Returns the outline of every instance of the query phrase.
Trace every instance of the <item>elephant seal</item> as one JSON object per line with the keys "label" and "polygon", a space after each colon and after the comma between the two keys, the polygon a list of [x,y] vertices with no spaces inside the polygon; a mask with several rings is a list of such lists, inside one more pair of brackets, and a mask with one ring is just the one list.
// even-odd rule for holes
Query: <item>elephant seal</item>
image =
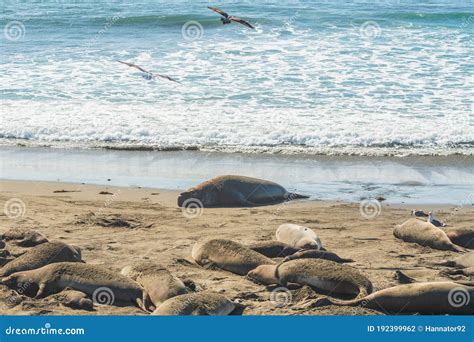
{"label": "elephant seal", "polygon": [[457,269],[452,270],[452,269],[441,272],[442,274],[451,275],[463,275],[469,277],[473,277],[474,275],[474,267],[467,267],[469,268]]}
{"label": "elephant seal", "polygon": [[354,295],[358,297],[363,297],[372,292],[372,285],[370,281],[356,269],[347,265],[342,265],[332,261],[320,259],[297,259],[275,265],[262,265],[249,272],[247,276],[251,279],[265,285],[277,284],[285,287],[289,284],[294,284],[307,285],[320,290],[341,294]]}
{"label": "elephant seal", "polygon": [[327,251],[318,250],[314,249],[310,249],[308,250],[301,250],[293,254],[286,257],[283,261],[287,261],[297,259],[321,259],[333,261],[339,263],[347,263],[355,261],[351,259],[340,258],[337,254]]}
{"label": "elephant seal", "polygon": [[17,258],[10,261],[0,269],[0,277],[4,277],[16,272],[25,271],[39,268],[48,264],[60,262],[81,262],[81,252],[79,248],[74,246],[68,245],[62,242],[47,242],[36,246],[26,252]]}
{"label": "elephant seal", "polygon": [[414,218],[405,221],[402,225],[397,225],[393,231],[394,236],[406,242],[413,242],[422,246],[426,246],[440,250],[447,250],[459,252],[465,252],[463,248],[452,243],[444,231],[427,222]]}
{"label": "elephant seal", "polygon": [[331,298],[316,299],[315,306],[334,305],[342,306],[346,305],[353,306],[362,306],[366,308],[397,314],[404,313],[437,314],[474,314],[474,282],[458,282],[445,281],[441,282],[429,282],[399,285],[381,290],[373,293],[365,297],[347,301],[342,301]]}
{"label": "elephant seal", "polygon": [[291,255],[300,250],[299,248],[295,248],[284,243],[279,241],[270,240],[266,241],[256,242],[249,245],[247,247],[269,258],[284,257]]}
{"label": "elephant seal", "polygon": [[224,176],[219,176],[204,182],[180,194],[177,201],[179,207],[186,207],[193,202],[197,202],[204,207],[249,207],[261,205],[275,204],[290,200],[309,197],[289,192],[283,187],[278,184],[273,182],[249,177],[232,175],[226,175]]}
{"label": "elephant seal", "polygon": [[127,276],[142,286],[151,298],[151,300],[156,307],[168,299],[182,294],[186,294],[187,290],[184,283],[179,279],[171,274],[166,268],[158,264],[151,262],[141,262],[131,266],[127,266],[122,269],[121,274]]}
{"label": "elephant seal", "polygon": [[472,249],[474,249],[474,229],[448,229],[450,230],[445,230],[448,237],[454,244],[467,248]]}
{"label": "elephant seal", "polygon": [[287,223],[279,226],[276,232],[276,239],[281,242],[285,243],[295,248],[306,249],[321,249],[322,245],[320,239],[314,231],[309,228],[295,224],[291,224]]}
{"label": "elephant seal", "polygon": [[32,247],[44,243],[48,242],[48,239],[42,234],[35,230],[25,229],[20,229],[12,228],[1,235],[5,241],[12,241],[17,245],[21,247]]}
{"label": "elephant seal", "polygon": [[143,310],[148,312],[148,309],[154,308],[148,295],[138,283],[120,274],[115,273],[104,267],[82,263],[66,262],[59,262],[57,263],[49,264],[40,268],[27,271],[16,272],[1,280],[1,283],[11,288],[15,288],[19,286],[27,287],[28,295],[32,295],[36,298],[41,298],[61,291],[67,288],[83,292],[92,297],[94,301],[103,304],[105,298],[105,304],[113,305],[117,301],[133,303]]}
{"label": "elephant seal", "polygon": [[53,296],[63,305],[75,309],[80,309],[89,311],[93,311],[93,301],[87,297],[87,296],[84,292],[69,289],[65,289],[65,290]]}
{"label": "elephant seal", "polygon": [[266,264],[271,265],[275,265],[274,261],[257,252],[234,241],[222,239],[209,239],[205,240],[199,241],[193,246],[192,253],[192,257],[199,265],[203,266],[214,265],[224,270],[241,275],[245,275],[251,270],[258,266]]}
{"label": "elephant seal", "polygon": [[451,260],[444,260],[438,263],[435,263],[435,265],[448,266],[448,267],[465,268],[474,267],[474,252],[470,252],[462,255],[458,257]]}
{"label": "elephant seal", "polygon": [[236,305],[225,297],[216,293],[204,291],[204,292],[185,294],[171,298],[162,303],[151,315],[202,315],[217,316],[228,315],[235,310]]}

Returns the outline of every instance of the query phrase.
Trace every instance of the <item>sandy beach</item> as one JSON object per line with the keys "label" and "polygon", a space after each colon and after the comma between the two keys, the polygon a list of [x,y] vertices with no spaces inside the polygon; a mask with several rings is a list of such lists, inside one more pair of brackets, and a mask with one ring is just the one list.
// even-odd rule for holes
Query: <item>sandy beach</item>
{"label": "sandy beach", "polygon": [[[437,250],[398,240],[392,234],[393,227],[409,218],[411,206],[383,204],[376,216],[369,217],[361,211],[359,203],[303,200],[253,208],[205,208],[199,213],[184,211],[175,204],[178,192],[149,188],[91,185],[76,183],[2,180],[0,184],[0,203],[4,204],[15,198],[25,204],[19,213],[12,214],[5,211],[0,212],[0,233],[12,228],[34,229],[45,235],[51,241],[61,241],[81,247],[83,260],[91,264],[102,265],[118,273],[125,266],[141,260],[155,261],[165,266],[175,275],[198,291],[207,289],[222,293],[230,299],[245,305],[244,315],[364,315],[383,314],[383,312],[360,308],[330,306],[310,309],[304,307],[304,301],[321,295],[307,287],[290,291],[292,295],[280,304],[271,299],[271,288],[256,284],[245,278],[222,270],[206,269],[194,263],[190,255],[193,244],[200,238],[214,236],[233,240],[246,244],[258,241],[275,239],[276,228],[283,223],[297,223],[313,229],[320,237],[325,248],[355,262],[351,263],[371,280],[376,290],[399,284],[393,273],[398,269],[416,280],[429,281],[448,279],[439,274],[443,267],[430,264],[454,256],[454,252]],[[2,297],[1,314],[42,315],[48,314],[61,315],[143,315],[142,311],[132,306],[95,306],[94,311],[76,310],[60,305],[55,295],[36,300],[22,295],[15,306],[5,304],[10,293],[5,286],[0,286]],[[441,205],[434,207],[437,217],[448,221],[449,226],[460,228],[472,228],[474,210],[470,204],[455,206]],[[22,253],[24,249],[8,242],[6,247],[13,255]],[[418,204],[417,208],[428,210],[434,208]]]}

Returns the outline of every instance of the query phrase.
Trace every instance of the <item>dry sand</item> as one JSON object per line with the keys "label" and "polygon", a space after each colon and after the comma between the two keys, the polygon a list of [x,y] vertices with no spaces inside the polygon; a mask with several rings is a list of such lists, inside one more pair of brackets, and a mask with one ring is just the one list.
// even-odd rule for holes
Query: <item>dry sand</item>
{"label": "dry sand", "polygon": [[[303,300],[320,295],[308,288],[295,290],[278,305],[270,299],[271,291],[240,276],[220,270],[205,269],[193,263],[190,255],[193,244],[200,238],[213,236],[231,239],[244,243],[274,239],[276,229],[281,223],[292,222],[310,227],[319,235],[325,248],[345,258],[355,259],[353,264],[373,282],[375,290],[399,284],[394,277],[394,270],[401,270],[417,280],[426,281],[447,279],[438,273],[443,267],[431,266],[432,262],[456,256],[454,252],[435,250],[395,239],[392,233],[392,228],[410,217],[410,208],[382,204],[380,215],[372,219],[363,218],[357,204],[315,201],[298,201],[277,205],[252,208],[205,208],[199,217],[184,213],[176,204],[177,193],[143,188],[124,188],[63,183],[0,181],[0,203],[2,207],[9,199],[16,198],[23,200],[26,209],[21,217],[13,219],[0,211],[0,233],[12,228],[35,229],[47,236],[50,241],[57,240],[80,246],[85,262],[105,266],[118,272],[125,266],[140,260],[151,260],[161,263],[180,278],[193,280],[198,288],[216,291],[247,306],[244,315],[358,315],[383,313],[362,308],[334,307],[304,309]],[[0,285],[0,314],[67,314],[140,315],[145,313],[131,306],[96,306],[94,311],[75,310],[60,305],[54,296],[38,300],[20,296],[17,306],[7,305],[7,301],[12,292]],[[449,218],[449,226],[472,228],[474,211],[471,203],[463,207],[436,207],[435,212],[439,219]],[[21,248],[8,243],[6,247],[19,254]],[[419,204],[418,208],[430,209]]]}

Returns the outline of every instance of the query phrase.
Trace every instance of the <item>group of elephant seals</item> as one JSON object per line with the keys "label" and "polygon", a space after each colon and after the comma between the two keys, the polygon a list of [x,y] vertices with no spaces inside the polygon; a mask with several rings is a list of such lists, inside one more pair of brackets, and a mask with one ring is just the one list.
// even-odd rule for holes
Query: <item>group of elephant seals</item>
{"label": "group of elephant seals", "polygon": [[177,201],[179,207],[186,207],[190,201],[200,201],[204,207],[249,207],[279,203],[294,199],[307,198],[309,197],[289,192],[279,184],[273,182],[260,179],[242,176],[230,175],[226,175],[213,178],[183,192],[179,196]]}
{"label": "group of elephant seals", "polygon": [[301,250],[289,256],[285,257],[284,261],[287,261],[297,259],[321,259],[333,261],[339,263],[347,263],[354,262],[354,260],[350,259],[341,258],[336,254],[329,251],[312,249],[306,250]]}
{"label": "group of elephant seals", "polygon": [[372,292],[372,285],[370,281],[356,269],[350,266],[342,265],[332,261],[320,259],[297,259],[275,265],[262,265],[253,270],[248,273],[248,277],[253,280],[265,285],[277,284],[285,287],[289,284],[293,284],[308,285],[317,289],[338,294],[355,295],[358,297],[363,297]]}
{"label": "group of elephant seals", "polygon": [[302,249],[321,249],[322,245],[320,239],[314,231],[309,228],[299,225],[286,223],[279,226],[276,232],[276,239],[281,242],[285,243],[292,247]]}
{"label": "group of elephant seals", "polygon": [[251,249],[231,240],[221,239],[206,239],[199,241],[193,246],[192,253],[193,258],[200,266],[209,266],[214,265],[224,270],[226,270],[239,275],[245,275],[251,270],[261,265],[275,265],[274,261],[259,253]]}
{"label": "group of elephant seals", "polygon": [[67,288],[83,292],[94,299],[100,301],[101,296],[108,296],[107,300],[107,304],[112,304],[116,301],[130,302],[136,305],[144,311],[152,310],[153,306],[148,295],[139,284],[125,276],[121,275],[102,267],[83,263],[71,262],[57,262],[35,269],[27,271],[16,272],[1,280],[1,283],[11,288],[17,287],[21,284],[25,287],[29,294],[33,294],[35,298],[41,298],[61,291]]}
{"label": "group of elephant seals", "polygon": [[456,229],[450,228],[452,229],[447,229],[445,230],[446,234],[451,241],[455,244],[466,248],[473,249],[474,249],[474,229]]}
{"label": "group of elephant seals", "polygon": [[161,315],[165,316],[172,315],[204,315],[215,316],[228,315],[237,308],[235,304],[222,295],[212,292],[204,291],[204,292],[184,294],[169,299],[162,303],[151,315]]}
{"label": "group of elephant seals", "polygon": [[400,285],[384,289],[373,293],[367,296],[348,301],[342,301],[330,298],[325,298],[316,300],[316,306],[330,305],[349,306],[359,306],[389,313],[407,313],[436,314],[474,314],[474,282],[459,282],[444,281],[440,282],[431,282],[408,284]]}
{"label": "group of elephant seals", "polygon": [[278,241],[272,240],[267,241],[262,241],[253,243],[246,246],[249,248],[269,258],[284,257],[291,255],[300,250],[300,248],[296,248],[288,245],[288,244]]}
{"label": "group of elephant seals", "polygon": [[121,274],[127,276],[142,286],[150,297],[153,304],[157,307],[163,302],[170,298],[187,293],[187,290],[184,283],[179,279],[171,274],[166,268],[158,264],[151,262],[141,262],[131,266],[127,266],[122,269]]}
{"label": "group of elephant seals", "polygon": [[447,250],[459,252],[464,252],[465,250],[461,247],[453,244],[444,231],[436,227],[432,224],[416,218],[413,218],[406,221],[402,224],[396,226],[393,232],[394,236],[404,241],[417,243],[422,246],[426,246],[440,250]]}
{"label": "group of elephant seals", "polygon": [[48,264],[60,262],[81,262],[81,252],[79,248],[74,246],[68,245],[62,242],[47,242],[36,246],[27,251],[27,252],[12,260],[0,268],[0,277],[4,277],[17,272],[31,270],[39,268]]}

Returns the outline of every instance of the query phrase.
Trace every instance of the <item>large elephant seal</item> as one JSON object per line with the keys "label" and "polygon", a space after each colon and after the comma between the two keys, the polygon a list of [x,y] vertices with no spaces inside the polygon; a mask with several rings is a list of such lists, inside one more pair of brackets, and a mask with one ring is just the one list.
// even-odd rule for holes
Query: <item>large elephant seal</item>
{"label": "large elephant seal", "polygon": [[10,261],[0,269],[0,277],[4,277],[16,272],[25,271],[39,268],[48,264],[60,262],[81,262],[81,252],[79,248],[75,246],[68,245],[62,242],[47,242],[36,246],[26,252],[17,258]]}
{"label": "large elephant seal", "polygon": [[398,314],[403,313],[440,314],[474,314],[474,282],[457,282],[445,281],[443,282],[431,282],[408,284],[400,285],[384,289],[373,293],[363,298],[347,301],[342,301],[331,298],[316,299],[315,306],[331,305],[342,305],[357,306],[361,305],[367,308],[385,312]]}
{"label": "large elephant seal", "polygon": [[394,236],[404,241],[417,243],[422,246],[427,246],[436,249],[443,250],[447,250],[459,252],[464,252],[465,249],[452,243],[444,231],[428,222],[423,221],[420,219],[413,218],[406,221],[402,225],[397,225],[393,231]]}
{"label": "large elephant seal", "polygon": [[446,229],[446,234],[451,241],[455,244],[466,248],[473,249],[474,249],[474,229],[455,229],[451,228],[453,229]]}
{"label": "large elephant seal", "polygon": [[141,262],[131,266],[127,266],[122,269],[121,274],[127,276],[142,286],[149,295],[153,303],[156,307],[168,299],[182,294],[186,294],[187,290],[184,283],[179,279],[171,274],[166,268],[158,264],[151,262]]}
{"label": "large elephant seal", "polygon": [[198,203],[205,207],[240,207],[245,206],[249,207],[261,205],[273,204],[295,199],[304,198],[308,198],[307,196],[291,193],[278,184],[273,182],[249,177],[232,175],[219,176],[204,182],[180,194],[178,198],[178,206],[185,207],[199,201]]}
{"label": "large elephant seal", "polygon": [[261,265],[274,265],[275,262],[261,254],[250,249],[234,241],[222,239],[208,239],[199,241],[193,246],[192,253],[192,257],[199,265],[203,266],[214,265],[224,270],[226,270],[239,275],[245,275],[251,270]]}
{"label": "large elephant seal", "polygon": [[458,257],[451,260],[444,260],[438,263],[435,263],[435,265],[439,265],[451,267],[461,268],[465,268],[474,267],[474,252],[470,252],[462,255]]}
{"label": "large elephant seal", "polygon": [[333,261],[339,263],[347,263],[355,261],[351,259],[340,258],[337,254],[327,251],[312,249],[306,250],[301,250],[291,255],[287,256],[284,260],[287,261],[297,259],[321,259]]}
{"label": "large elephant seal", "polygon": [[292,247],[302,249],[321,249],[322,245],[320,240],[316,233],[312,230],[310,228],[294,224],[285,223],[279,226],[276,232],[276,239],[281,242],[285,243]]}
{"label": "large elephant seal", "polygon": [[355,295],[358,297],[363,297],[372,292],[372,285],[370,281],[356,269],[347,265],[342,265],[332,261],[319,259],[297,259],[275,265],[262,265],[253,270],[248,273],[249,278],[265,285],[277,284],[282,286],[286,286],[290,283],[294,283],[302,285],[308,285],[317,289],[340,294]]}
{"label": "large elephant seal", "polygon": [[225,297],[219,294],[205,291],[203,292],[180,295],[169,299],[160,305],[151,315],[209,315],[213,316],[220,315],[228,315],[235,310],[236,305]]}
{"label": "large elephant seal", "polygon": [[300,250],[300,248],[295,248],[284,243],[279,241],[270,240],[268,241],[263,241],[257,242],[247,245],[247,247],[269,258],[284,257],[291,255]]}
{"label": "large elephant seal", "polygon": [[83,292],[92,297],[93,301],[103,304],[113,305],[116,301],[133,303],[145,311],[149,309],[154,308],[148,295],[138,283],[120,274],[111,271],[103,267],[82,263],[60,262],[47,265],[37,269],[14,273],[7,277],[2,279],[1,283],[15,289],[21,284],[22,288],[25,288],[25,294],[31,295],[36,298],[40,298],[62,291],[67,288]]}

